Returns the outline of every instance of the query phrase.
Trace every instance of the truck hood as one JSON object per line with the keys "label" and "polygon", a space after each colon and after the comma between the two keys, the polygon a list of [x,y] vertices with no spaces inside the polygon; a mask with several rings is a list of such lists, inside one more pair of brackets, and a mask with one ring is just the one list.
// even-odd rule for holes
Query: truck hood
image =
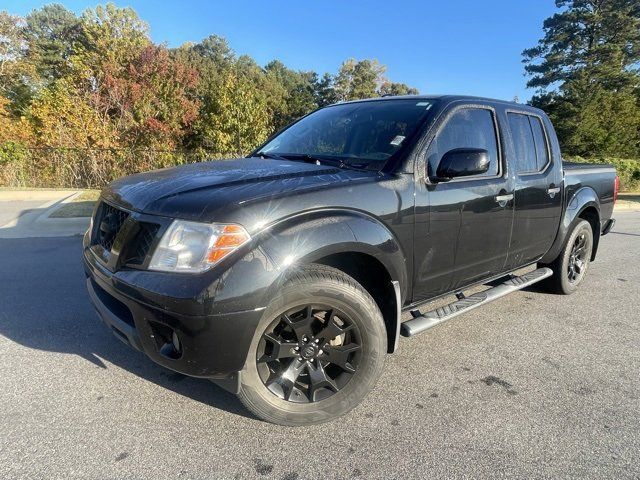
{"label": "truck hood", "polygon": [[211,161],[191,164],[133,175],[114,181],[101,193],[104,199],[128,209],[149,214],[204,221],[220,218],[220,211],[224,210],[226,218],[230,210],[246,205],[261,199],[282,196],[303,190],[312,189],[358,179],[375,178],[375,172],[363,172],[338,169],[334,167],[294,161],[254,158]]}

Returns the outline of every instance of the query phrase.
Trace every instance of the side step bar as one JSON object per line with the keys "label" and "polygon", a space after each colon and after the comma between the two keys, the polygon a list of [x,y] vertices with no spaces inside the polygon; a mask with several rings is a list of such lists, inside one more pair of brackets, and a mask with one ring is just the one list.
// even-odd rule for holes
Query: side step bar
{"label": "side step bar", "polygon": [[502,283],[485,291],[476,293],[466,297],[460,294],[457,301],[431,311],[424,313],[415,310],[411,312],[414,318],[401,324],[401,334],[406,337],[410,337],[426,330],[466,312],[536,283],[554,274],[551,269],[543,267],[520,276],[514,276]]}

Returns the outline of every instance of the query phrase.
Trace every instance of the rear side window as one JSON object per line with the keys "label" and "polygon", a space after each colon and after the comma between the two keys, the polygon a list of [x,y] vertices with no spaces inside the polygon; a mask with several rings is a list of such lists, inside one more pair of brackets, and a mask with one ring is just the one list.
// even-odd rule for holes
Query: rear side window
{"label": "rear side window", "polygon": [[537,117],[533,116],[529,116],[529,120],[532,128],[536,150],[537,164],[537,171],[540,171],[544,169],[549,161],[549,151],[546,138],[541,120]]}
{"label": "rear side window", "polygon": [[489,170],[481,176],[496,176],[499,172],[499,159],[496,129],[492,110],[468,107],[459,109],[453,113],[436,135],[429,148],[427,159],[429,170],[429,175],[434,175],[441,159],[448,151],[460,148],[475,148],[487,150],[490,161]]}
{"label": "rear side window", "polygon": [[549,154],[547,142],[543,127],[541,121],[538,117],[522,114],[508,112],[509,126],[511,131],[516,158],[515,163],[517,173],[533,173],[543,170],[549,161]]}

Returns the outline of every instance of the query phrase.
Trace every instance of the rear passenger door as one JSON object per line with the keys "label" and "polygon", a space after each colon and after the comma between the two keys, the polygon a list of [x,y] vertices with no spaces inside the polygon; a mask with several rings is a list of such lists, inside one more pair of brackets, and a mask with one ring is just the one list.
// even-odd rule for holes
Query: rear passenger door
{"label": "rear passenger door", "polygon": [[513,232],[507,262],[508,268],[515,268],[539,259],[550,247],[555,239],[560,219],[562,203],[562,172],[560,166],[561,160],[553,158],[544,118],[530,112],[508,111],[507,116],[511,141],[510,164],[515,169],[514,212]]}

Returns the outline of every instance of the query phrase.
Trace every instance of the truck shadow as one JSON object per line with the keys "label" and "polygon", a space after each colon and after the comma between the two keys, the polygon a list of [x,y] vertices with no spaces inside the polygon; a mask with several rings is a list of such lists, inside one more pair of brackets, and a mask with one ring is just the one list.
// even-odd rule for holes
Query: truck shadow
{"label": "truck shadow", "polygon": [[[81,236],[48,238],[0,238],[0,335],[25,347],[39,350],[76,355],[90,362],[97,368],[107,369],[114,365],[165,388],[208,405],[231,413],[253,418],[241,405],[235,396],[206,380],[190,378],[156,365],[142,354],[127,347],[111,334],[107,327],[100,321],[91,304],[85,289],[85,277],[81,261]],[[29,365],[24,365],[24,381],[29,381]]]}

